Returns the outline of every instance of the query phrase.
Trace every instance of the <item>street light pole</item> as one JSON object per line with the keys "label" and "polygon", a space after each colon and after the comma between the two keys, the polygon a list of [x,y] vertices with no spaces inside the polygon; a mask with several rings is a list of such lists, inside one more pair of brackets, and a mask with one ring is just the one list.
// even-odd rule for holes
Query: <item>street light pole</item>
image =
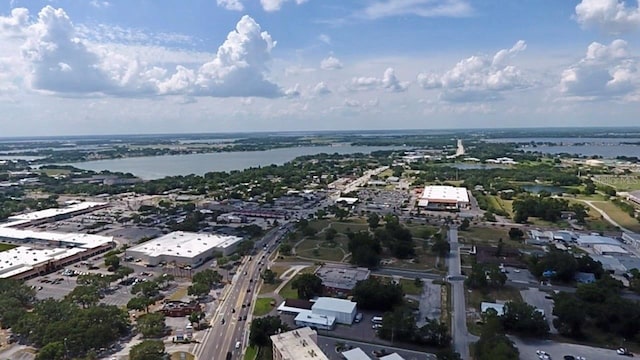
{"label": "street light pole", "polygon": [[64,356],[65,360],[68,359],[67,341],[67,338],[65,337],[63,342],[64,346],[64,353],[65,351]]}

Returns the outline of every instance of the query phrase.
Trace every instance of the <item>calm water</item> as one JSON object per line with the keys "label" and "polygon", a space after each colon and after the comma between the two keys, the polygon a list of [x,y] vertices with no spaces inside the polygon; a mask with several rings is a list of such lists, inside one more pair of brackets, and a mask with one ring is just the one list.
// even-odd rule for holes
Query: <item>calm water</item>
{"label": "calm water", "polygon": [[640,142],[640,138],[609,138],[595,137],[573,138],[562,137],[564,138],[504,138],[486,139],[485,142],[496,143],[527,143],[534,142],[538,143],[540,142],[544,143],[544,142],[568,145],[578,143],[603,144],[618,144],[621,142]]}
{"label": "calm water", "polygon": [[543,153],[554,154],[565,153],[583,156],[601,156],[605,158],[615,158],[618,156],[633,156],[640,157],[640,145],[629,145],[619,144],[622,142],[636,142],[640,143],[640,138],[629,138],[625,139],[617,138],[505,138],[501,139],[491,139],[486,141],[497,143],[515,142],[519,143],[538,142],[552,142],[562,145],[552,146],[539,145],[535,147],[527,146],[520,148],[526,151],[535,151]]}
{"label": "calm water", "polygon": [[292,160],[298,156],[313,155],[324,153],[337,153],[342,154],[365,153],[382,150],[391,150],[398,149],[398,147],[346,146],[319,146],[315,147],[300,147],[276,149],[263,151],[229,152],[149,157],[141,157],[101,160],[66,164],[82,169],[97,171],[107,170],[116,172],[131,173],[143,179],[149,180],[162,178],[168,176],[187,175],[191,174],[202,175],[208,172],[219,171],[243,170],[251,167],[266,166],[273,164],[280,165]]}

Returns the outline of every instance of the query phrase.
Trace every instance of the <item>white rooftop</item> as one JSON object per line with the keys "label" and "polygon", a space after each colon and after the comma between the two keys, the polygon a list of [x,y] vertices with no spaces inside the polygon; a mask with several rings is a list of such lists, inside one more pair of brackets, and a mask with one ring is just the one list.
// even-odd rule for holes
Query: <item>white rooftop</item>
{"label": "white rooftop", "polygon": [[347,360],[371,360],[371,359],[362,349],[358,347],[347,351],[342,352],[342,356]]}
{"label": "white rooftop", "polygon": [[83,252],[86,249],[78,248],[74,248],[70,249],[64,248],[34,249],[26,246],[20,246],[6,251],[0,252],[0,278],[7,278],[29,270],[38,265],[51,261],[58,260]]}
{"label": "white rooftop", "polygon": [[469,199],[467,189],[458,187],[437,185],[439,186],[426,186],[424,190],[422,195],[422,199],[433,201],[451,201],[467,203],[469,202]]}
{"label": "white rooftop", "polygon": [[339,312],[344,313],[352,313],[356,307],[356,303],[349,300],[333,298],[329,297],[319,297],[312,306],[312,310],[320,309]]}
{"label": "white rooftop", "polygon": [[308,324],[313,324],[329,326],[334,326],[336,319],[334,316],[326,315],[315,314],[309,310],[301,310],[298,314],[294,319],[294,321],[299,321],[304,322]]}
{"label": "white rooftop", "polygon": [[483,313],[490,309],[492,309],[496,311],[498,316],[500,316],[504,314],[504,309],[505,305],[504,304],[500,304],[488,302],[482,302],[481,305],[481,313]]}
{"label": "white rooftop", "polygon": [[283,333],[277,334],[270,337],[273,343],[273,347],[279,351],[282,356],[281,360],[303,360],[307,359],[318,360],[328,360],[328,358],[315,342],[317,336],[316,332],[308,327],[302,328]]}
{"label": "white rooftop", "polygon": [[609,237],[597,235],[580,235],[577,240],[578,244],[581,245],[607,244],[612,245],[618,245],[621,243],[617,240]]}
{"label": "white rooftop", "polygon": [[602,244],[594,244],[593,247],[594,250],[601,253],[611,253],[624,254],[628,254],[629,252],[624,249],[620,246],[616,245]]}
{"label": "white rooftop", "polygon": [[22,214],[9,217],[10,220],[27,220],[31,221],[55,217],[55,216],[67,214],[102,206],[108,205],[108,203],[100,202],[82,202],[70,205],[63,208],[54,208]]}
{"label": "white rooftop", "polygon": [[191,257],[201,254],[215,248],[227,248],[240,241],[243,241],[241,237],[225,235],[184,232],[179,231],[170,233],[143,243],[128,249],[128,251],[139,252],[151,257],[156,257],[164,255]]}
{"label": "white rooftop", "polygon": [[111,242],[113,241],[113,237],[97,235],[77,233],[38,232],[37,231],[17,229],[9,227],[0,227],[0,238],[13,239],[23,241],[33,240],[42,242],[57,243],[53,245],[64,246],[69,246],[69,245],[86,249],[95,248]]}
{"label": "white rooftop", "polygon": [[400,356],[400,355],[396,353],[392,353],[392,354],[384,356],[379,358],[381,360],[404,360],[404,358]]}

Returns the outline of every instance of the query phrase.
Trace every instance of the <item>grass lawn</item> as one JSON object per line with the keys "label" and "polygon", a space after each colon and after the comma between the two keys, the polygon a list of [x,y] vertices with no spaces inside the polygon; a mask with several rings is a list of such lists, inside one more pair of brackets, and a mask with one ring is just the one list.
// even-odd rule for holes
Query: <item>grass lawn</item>
{"label": "grass lawn", "polygon": [[[177,352],[172,353],[170,359],[173,360],[183,360],[181,359],[188,360],[195,360],[195,356],[192,354],[187,352],[179,351]],[[183,357],[180,355],[184,354],[185,356]]]}
{"label": "grass lawn", "polygon": [[618,191],[629,191],[640,190],[640,176],[626,175],[621,176],[619,175],[597,175],[593,177],[596,183],[596,184],[601,183],[610,186],[614,188]]}
{"label": "grass lawn", "polygon": [[48,176],[64,175],[68,175],[70,172],[70,170],[66,169],[58,169],[53,168],[49,169],[41,169],[40,171],[41,173],[45,173]]}
{"label": "grass lawn", "polygon": [[412,279],[401,278],[400,280],[400,284],[402,287],[405,293],[409,295],[421,295],[423,291],[423,283],[416,287],[415,281]]}
{"label": "grass lawn", "polygon": [[246,349],[245,353],[244,360],[255,360],[258,354],[258,348],[254,346],[250,346]]}
{"label": "grass lawn", "polygon": [[345,233],[349,231],[349,230],[355,232],[368,230],[368,224],[353,223],[343,222],[332,222],[331,224],[331,228],[335,229],[338,233]]}
{"label": "grass lawn", "polygon": [[347,246],[348,240],[343,236],[337,236],[334,241],[330,243],[324,240],[324,236],[320,236],[318,240],[305,239],[296,247],[295,252],[300,257],[316,259],[322,261],[341,261],[344,256],[348,253]]}
{"label": "grass lawn", "polygon": [[260,288],[259,294],[265,294],[274,292],[279,285],[281,284],[281,280],[278,279],[278,277],[285,273],[290,267],[289,266],[281,265],[272,265],[270,269],[276,273],[276,280],[274,284],[268,284],[263,282]]}
{"label": "grass lawn", "polygon": [[[404,268],[418,270],[429,270],[435,272],[445,271],[444,267],[440,269],[436,267],[436,255],[426,251],[417,250],[417,261],[412,262],[404,260],[400,260],[396,259],[393,263],[388,266],[398,268]],[[443,259],[441,259],[441,263],[443,263]]]}
{"label": "grass lawn", "polygon": [[309,226],[319,232],[319,231],[323,229],[329,225],[330,221],[326,219],[321,219],[323,220],[313,220],[309,222]]}
{"label": "grass lawn", "polygon": [[18,246],[16,246],[16,245],[0,243],[0,252],[7,251],[12,249]]}
{"label": "grass lawn", "polygon": [[426,231],[427,231],[432,234],[435,234],[438,230],[438,228],[434,226],[425,225],[421,225],[405,224],[406,226],[410,231],[414,237],[419,237]]}
{"label": "grass lawn", "polygon": [[297,290],[292,288],[291,284],[295,278],[297,278],[300,274],[309,273],[314,273],[317,267],[313,266],[311,267],[307,267],[300,271],[296,276],[289,280],[287,284],[280,290],[279,295],[284,298],[295,299],[299,298],[298,297]]}
{"label": "grass lawn", "polygon": [[512,205],[513,200],[504,200],[502,199],[498,196],[487,195],[487,200],[489,201],[490,205],[497,209],[500,209],[506,213],[511,217],[513,216]]}
{"label": "grass lawn", "polygon": [[337,261],[335,262],[341,261],[345,254],[340,248],[332,248],[318,247],[320,248],[304,251],[297,250],[296,253],[297,255],[302,257],[316,259],[322,261]]}
{"label": "grass lawn", "polygon": [[592,204],[602,210],[616,222],[621,226],[635,232],[640,232],[640,222],[630,216],[625,212],[619,208],[614,204],[610,202],[600,201],[602,202],[593,202]]}
{"label": "grass lawn", "polygon": [[255,303],[253,314],[255,316],[263,316],[269,313],[272,309],[271,302],[275,300],[274,299],[269,297],[264,297],[266,298],[257,298],[256,302]]}

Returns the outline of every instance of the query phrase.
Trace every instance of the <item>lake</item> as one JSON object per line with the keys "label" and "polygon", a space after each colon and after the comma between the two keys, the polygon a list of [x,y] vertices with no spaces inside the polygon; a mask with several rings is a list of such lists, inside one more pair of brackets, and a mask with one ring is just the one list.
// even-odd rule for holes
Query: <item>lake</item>
{"label": "lake", "polygon": [[622,142],[636,142],[640,143],[640,138],[603,138],[599,137],[589,138],[510,138],[487,139],[486,142],[497,143],[506,143],[510,142],[517,143],[528,143],[532,142],[539,143],[555,143],[561,145],[549,146],[544,145],[530,146],[524,146],[519,149],[526,151],[537,152],[551,154],[559,154],[561,153],[574,154],[581,156],[600,156],[604,158],[615,158],[618,156],[633,156],[640,157],[640,145],[635,145],[619,144]]}
{"label": "lake", "polygon": [[622,142],[640,142],[640,138],[614,138],[592,137],[565,137],[555,138],[535,137],[533,138],[503,138],[487,139],[484,141],[491,143],[529,143],[533,142],[538,143],[547,143],[566,144],[566,145],[579,143],[602,144],[607,144],[612,145],[619,144]]}
{"label": "lake", "polygon": [[172,155],[149,157],[138,157],[102,160],[62,164],[58,165],[70,165],[82,169],[99,172],[105,170],[116,172],[131,173],[145,180],[157,179],[169,176],[188,175],[192,174],[203,175],[208,172],[221,171],[243,170],[251,167],[268,166],[272,164],[281,165],[299,156],[316,155],[321,153],[336,154],[370,153],[374,151],[400,149],[400,147],[386,146],[377,147],[373,146],[346,146],[315,146],[284,148],[261,151],[231,152],[208,153],[202,154]]}

